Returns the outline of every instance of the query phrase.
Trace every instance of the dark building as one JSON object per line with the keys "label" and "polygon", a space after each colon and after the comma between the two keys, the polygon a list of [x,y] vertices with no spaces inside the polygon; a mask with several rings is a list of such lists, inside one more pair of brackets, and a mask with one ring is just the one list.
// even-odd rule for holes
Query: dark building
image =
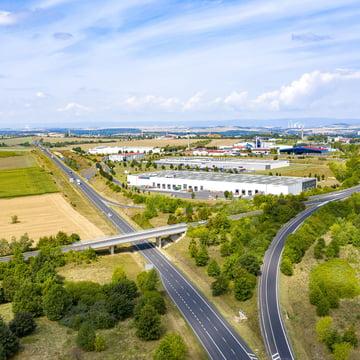
{"label": "dark building", "polygon": [[324,147],[303,146],[302,146],[294,146],[294,147],[282,149],[280,149],[280,153],[294,154],[298,155],[307,154],[325,154],[329,152],[329,149]]}

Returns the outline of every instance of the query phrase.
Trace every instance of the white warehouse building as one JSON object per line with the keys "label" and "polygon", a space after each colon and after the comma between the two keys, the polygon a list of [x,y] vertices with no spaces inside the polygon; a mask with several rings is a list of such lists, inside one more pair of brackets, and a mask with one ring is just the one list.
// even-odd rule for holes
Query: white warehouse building
{"label": "white warehouse building", "polygon": [[155,161],[158,165],[189,166],[192,168],[197,168],[203,169],[207,168],[211,170],[215,168],[224,170],[229,169],[246,170],[250,171],[263,170],[270,170],[289,166],[289,160],[268,160],[246,159],[227,159],[203,157],[175,157],[173,158],[166,158]]}
{"label": "white warehouse building", "polygon": [[127,181],[129,185],[145,189],[158,189],[164,191],[199,191],[222,192],[227,191],[231,192],[236,196],[251,196],[257,194],[271,194],[278,195],[282,194],[286,195],[290,194],[297,195],[307,189],[316,187],[316,178],[310,178],[256,175],[237,174],[191,171],[161,171],[157,172],[129,175],[128,174]]}
{"label": "white warehouse building", "polygon": [[144,154],[153,153],[160,153],[161,149],[160,148],[143,146],[100,146],[88,150],[89,155],[90,154],[97,155],[109,155],[123,153],[146,153]]}

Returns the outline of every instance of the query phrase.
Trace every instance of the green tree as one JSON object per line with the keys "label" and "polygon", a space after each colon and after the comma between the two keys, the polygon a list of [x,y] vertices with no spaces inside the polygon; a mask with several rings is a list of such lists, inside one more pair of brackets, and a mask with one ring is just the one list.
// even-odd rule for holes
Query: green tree
{"label": "green tree", "polygon": [[159,279],[157,271],[154,269],[149,270],[151,271],[144,271],[138,274],[137,278],[137,282],[139,287],[141,291],[153,291],[157,289],[159,283]]}
{"label": "green tree", "polygon": [[16,354],[19,349],[19,341],[17,337],[11,332],[9,328],[0,316],[0,358],[1,360],[5,360],[11,357],[15,354]]}
{"label": "green tree", "polygon": [[140,338],[144,340],[156,340],[160,338],[162,331],[161,320],[160,316],[154,307],[148,304],[146,304],[141,310],[135,322],[136,330],[136,335]]}
{"label": "green tree", "polygon": [[221,271],[219,266],[215,259],[211,259],[208,265],[207,270],[207,274],[212,277],[216,277],[220,275]]}
{"label": "green tree", "polygon": [[236,299],[240,301],[244,301],[249,299],[252,297],[254,289],[256,285],[256,278],[253,274],[247,273],[244,272],[241,276],[235,279],[234,286],[234,295]]}
{"label": "green tree", "polygon": [[333,321],[332,317],[328,316],[326,316],[319,319],[316,324],[316,332],[318,339],[320,342],[324,342],[327,337],[328,337],[333,325]]}
{"label": "green tree", "polygon": [[164,299],[158,291],[147,291],[143,293],[143,294],[139,299],[134,311],[136,318],[140,313],[141,309],[146,305],[148,304],[152,306],[156,309],[158,313],[162,315],[166,313],[166,304]]}
{"label": "green tree", "polygon": [[288,276],[292,276],[293,274],[293,266],[292,262],[290,258],[286,256],[283,256],[282,259],[280,266],[280,269],[283,274]]}
{"label": "green tree", "polygon": [[358,345],[358,339],[356,334],[356,330],[354,326],[350,326],[345,330],[342,338],[343,342],[345,342],[350,343],[353,347],[357,347]]}
{"label": "green tree", "polygon": [[258,275],[260,271],[260,266],[261,264],[257,257],[251,254],[244,254],[239,258],[239,262],[242,267],[246,269],[249,273],[254,275]]}
{"label": "green tree", "polygon": [[155,351],[153,358],[153,360],[185,360],[187,357],[187,349],[185,344],[183,340],[180,335],[176,334],[172,334],[170,333],[165,336],[161,341],[158,347]]}
{"label": "green tree", "polygon": [[61,319],[71,304],[72,303],[72,299],[70,295],[62,285],[58,284],[54,284],[54,285],[50,287],[43,297],[43,304],[44,312],[48,319],[53,321]]}
{"label": "green tree", "polygon": [[36,328],[36,324],[34,320],[33,315],[30,313],[16,313],[13,319],[9,322],[9,327],[12,333],[16,335],[17,337],[21,337],[26,336],[32,333]]}
{"label": "green tree", "polygon": [[224,294],[228,291],[229,285],[229,281],[225,276],[221,275],[216,278],[216,280],[211,284],[212,294],[214,296],[219,296]]}
{"label": "green tree", "polygon": [[326,246],[325,242],[323,238],[319,238],[314,248],[314,258],[317,259],[322,259],[324,256],[324,250]]}
{"label": "green tree", "polygon": [[191,239],[189,246],[189,253],[192,258],[196,258],[199,250],[198,249],[197,243],[195,239]]}
{"label": "green tree", "polygon": [[77,345],[82,349],[86,351],[94,351],[95,349],[95,345],[96,335],[95,331],[93,327],[89,322],[84,322],[81,326],[78,332],[76,340]]}
{"label": "green tree", "polygon": [[330,308],[330,304],[327,298],[323,296],[320,299],[316,305],[316,312],[318,316],[325,316],[329,314]]}
{"label": "green tree", "polygon": [[195,262],[197,266],[206,266],[209,260],[209,256],[207,250],[205,246],[201,246],[199,251],[195,259]]}
{"label": "green tree", "polygon": [[41,291],[40,287],[36,284],[32,283],[29,281],[25,281],[15,293],[14,298],[12,304],[12,308],[14,313],[24,312],[28,312],[32,314],[36,317],[42,315],[42,302]]}

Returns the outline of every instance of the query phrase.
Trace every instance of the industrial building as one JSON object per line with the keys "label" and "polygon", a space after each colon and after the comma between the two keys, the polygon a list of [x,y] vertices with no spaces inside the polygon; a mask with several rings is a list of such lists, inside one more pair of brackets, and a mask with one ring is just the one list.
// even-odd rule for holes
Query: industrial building
{"label": "industrial building", "polygon": [[131,152],[127,153],[123,153],[110,155],[107,157],[109,161],[118,162],[125,161],[140,160],[144,158],[145,157],[145,153],[135,152]]}
{"label": "industrial building", "polygon": [[161,149],[159,148],[154,147],[138,146],[100,146],[88,150],[88,153],[94,155],[109,155],[123,153],[143,153],[147,154],[152,153],[160,153]]}
{"label": "industrial building", "polygon": [[329,148],[325,147],[304,146],[303,146],[296,146],[292,147],[280,149],[280,153],[294,154],[298,155],[311,154],[326,154],[329,152]]}
{"label": "industrial building", "polygon": [[285,160],[267,160],[245,159],[223,159],[219,158],[197,157],[175,157],[173,158],[166,158],[155,161],[156,165],[163,165],[167,166],[171,165],[176,166],[180,166],[203,169],[211,169],[228,170],[228,169],[241,171],[245,170],[249,171],[262,170],[271,170],[275,169],[289,166],[289,161]]}
{"label": "industrial building", "polygon": [[189,171],[161,171],[157,172],[129,175],[127,178],[128,185],[146,189],[158,189],[164,191],[185,191],[196,192],[200,191],[221,192],[229,191],[235,196],[250,196],[258,194],[272,194],[276,195],[285,194],[283,195],[292,194],[296,195],[307,189],[316,187],[316,178],[308,178],[277,176],[251,175],[241,174],[233,174],[209,172]]}

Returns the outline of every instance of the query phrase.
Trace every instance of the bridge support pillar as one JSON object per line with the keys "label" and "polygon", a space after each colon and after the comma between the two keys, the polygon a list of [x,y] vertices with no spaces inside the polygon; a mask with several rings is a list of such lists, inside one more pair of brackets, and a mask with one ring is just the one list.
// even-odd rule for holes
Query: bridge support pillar
{"label": "bridge support pillar", "polygon": [[108,249],[110,250],[110,254],[113,255],[114,255],[115,251],[115,246],[112,246]]}
{"label": "bridge support pillar", "polygon": [[156,237],[156,246],[161,249],[162,247],[162,241],[161,237]]}

